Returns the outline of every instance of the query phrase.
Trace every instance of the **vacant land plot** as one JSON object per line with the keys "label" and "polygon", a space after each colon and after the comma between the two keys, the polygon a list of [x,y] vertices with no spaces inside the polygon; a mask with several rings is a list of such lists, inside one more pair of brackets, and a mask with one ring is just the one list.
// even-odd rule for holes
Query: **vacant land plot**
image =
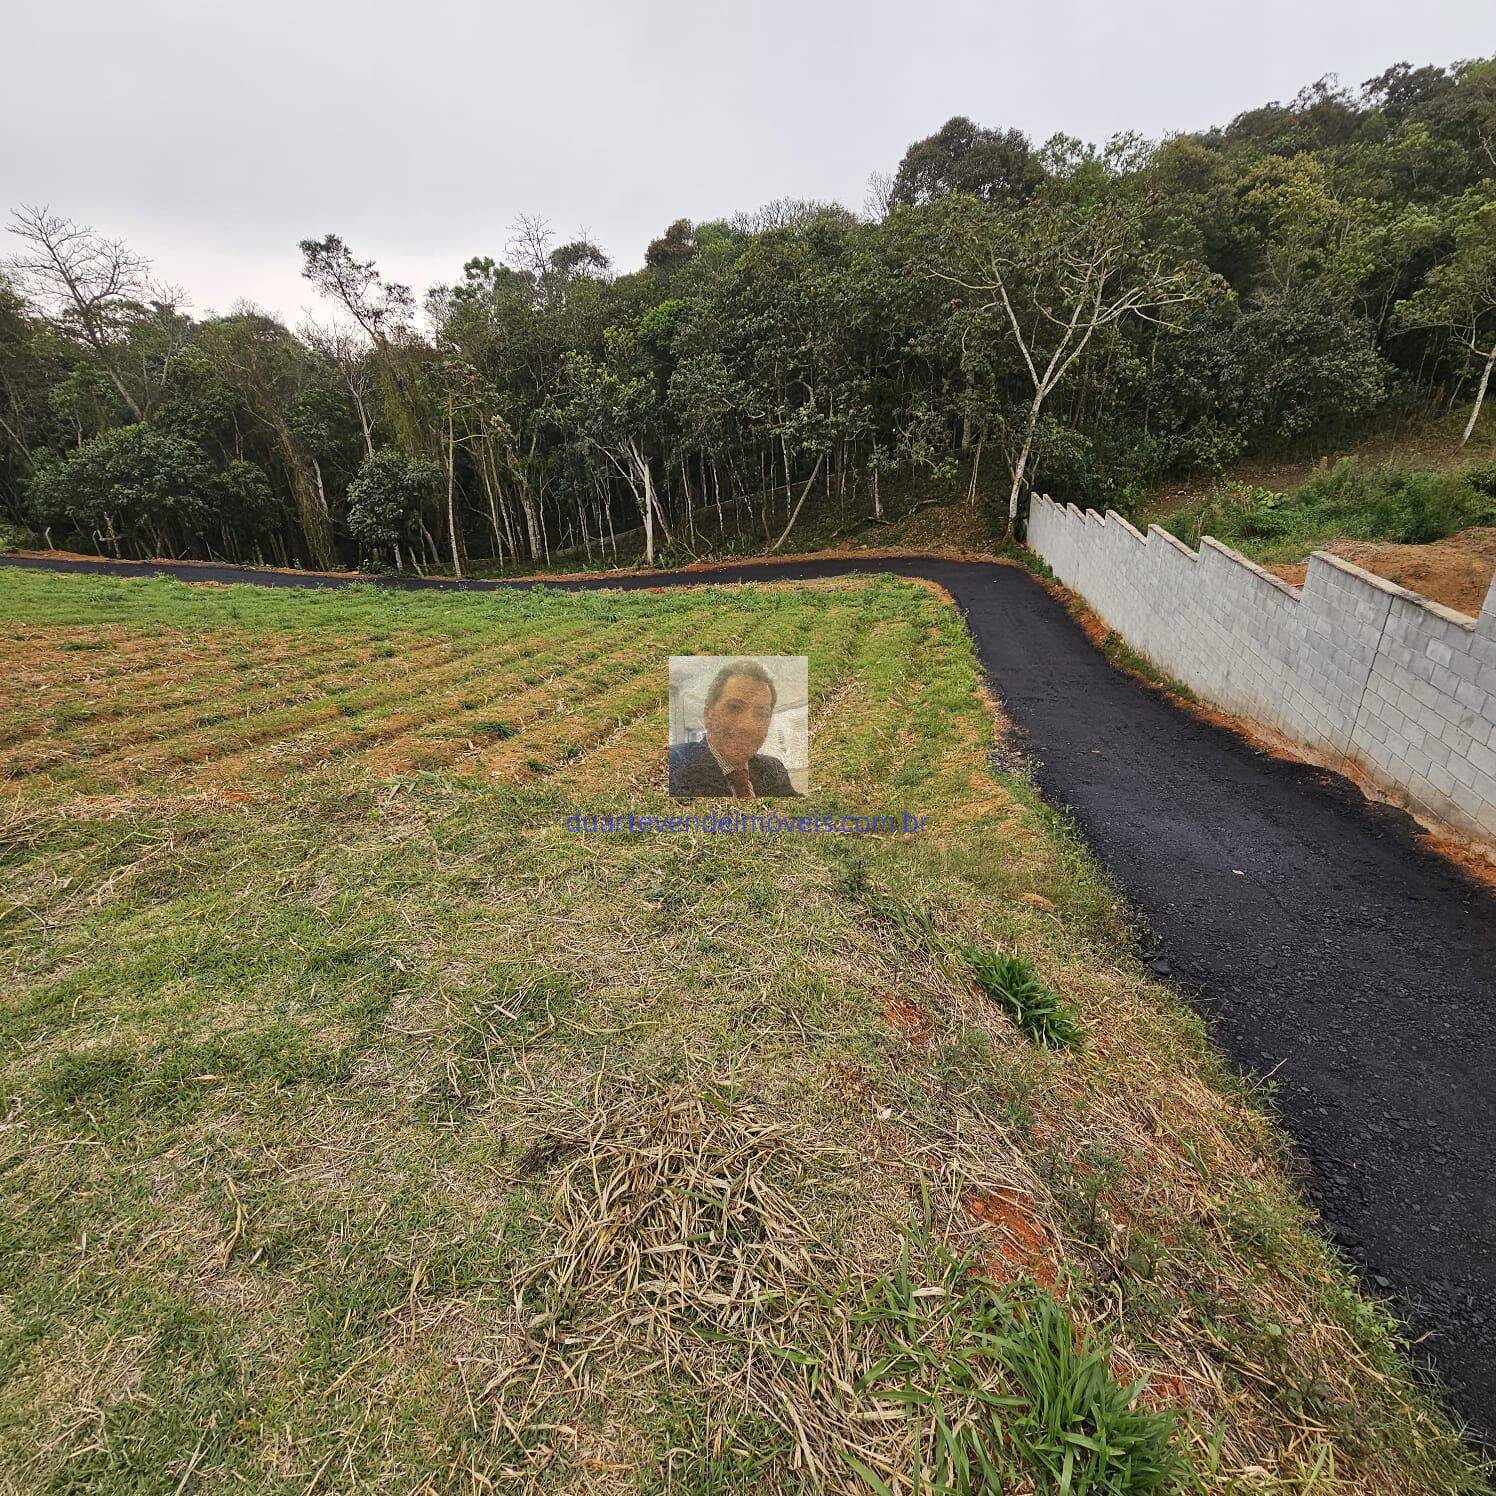
{"label": "vacant land plot", "polygon": [[1331,467],[1322,464],[1292,493],[1239,484],[1218,488],[1196,503],[1165,513],[1158,522],[1194,547],[1207,534],[1251,556],[1294,585],[1303,584],[1308,554],[1315,549],[1329,550],[1373,572],[1472,616],[1479,613],[1496,563],[1496,467],[1490,463],[1447,469],[1409,468],[1391,464],[1368,468],[1348,458]]}
{"label": "vacant land plot", "polygon": [[[0,1487],[31,1490],[610,1490],[945,1489],[1461,1491],[1480,1488],[1467,1454],[1409,1380],[1386,1317],[1354,1292],[1295,1199],[1283,1143],[1171,993],[1147,978],[1112,890],[1019,771],[993,768],[994,726],[959,617],[933,590],[892,579],[638,595],[307,593],[15,574],[0,577],[0,820],[5,872],[0,982]],[[575,835],[566,814],[669,811],[663,788],[668,654],[808,653],[815,808],[929,815],[919,836]]]}

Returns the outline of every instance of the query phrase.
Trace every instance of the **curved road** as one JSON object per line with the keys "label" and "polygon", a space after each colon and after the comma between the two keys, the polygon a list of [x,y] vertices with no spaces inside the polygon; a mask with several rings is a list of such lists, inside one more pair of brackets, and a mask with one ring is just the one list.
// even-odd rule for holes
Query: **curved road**
{"label": "curved road", "polygon": [[[1086,839],[1154,931],[1151,963],[1189,992],[1225,1050],[1241,1066],[1275,1081],[1277,1113],[1304,1153],[1304,1186],[1372,1292],[1390,1298],[1418,1333],[1460,1412],[1487,1441],[1496,1434],[1496,897],[1415,841],[1416,826],[1402,813],[1366,801],[1347,781],[1324,771],[1270,758],[1110,666],[1061,605],[1017,566],[912,557],[763,562],[688,572],[609,576],[551,586],[627,588],[887,572],[925,577],[946,587],[964,613],[992,686],[1037,762],[1039,783],[1051,803],[1069,807]],[[124,563],[0,557],[5,565],[267,585],[339,586],[358,579],[175,563]],[[386,585],[436,588],[458,584],[401,578]]]}

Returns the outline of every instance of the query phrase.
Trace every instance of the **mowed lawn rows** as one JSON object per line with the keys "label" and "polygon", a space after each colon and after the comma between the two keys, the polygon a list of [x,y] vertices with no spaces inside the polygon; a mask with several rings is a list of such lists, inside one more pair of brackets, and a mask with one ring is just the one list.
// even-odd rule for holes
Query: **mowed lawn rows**
{"label": "mowed lawn rows", "polygon": [[[1285,1146],[1251,1088],[1221,1066],[1196,1018],[1139,961],[1124,909],[1088,854],[1021,773],[994,770],[995,724],[960,617],[934,590],[890,578],[648,594],[293,592],[11,573],[0,576],[0,735],[0,1491],[1479,1491],[1481,1479],[1379,1306],[1361,1298],[1295,1195]],[[927,815],[915,835],[575,834],[567,815],[678,812],[663,792],[669,654],[806,653],[810,661],[813,810]]]}
{"label": "mowed lawn rows", "polygon": [[[623,621],[600,627],[560,620],[499,638],[479,629],[444,638],[327,638],[319,647],[252,635],[208,640],[179,629],[137,638],[117,631],[91,642],[22,628],[0,648],[0,670],[9,667],[18,696],[0,735],[0,779],[20,788],[37,779],[93,791],[181,770],[215,782],[301,771],[349,757],[387,774],[457,763],[474,773],[512,776],[546,771],[554,761],[576,756],[664,700],[663,659],[656,644]],[[672,621],[702,654],[742,645],[741,629],[713,627],[710,607],[692,605]],[[839,636],[850,611],[829,601],[822,615],[825,637]],[[761,640],[764,650],[783,652],[794,638]]]}

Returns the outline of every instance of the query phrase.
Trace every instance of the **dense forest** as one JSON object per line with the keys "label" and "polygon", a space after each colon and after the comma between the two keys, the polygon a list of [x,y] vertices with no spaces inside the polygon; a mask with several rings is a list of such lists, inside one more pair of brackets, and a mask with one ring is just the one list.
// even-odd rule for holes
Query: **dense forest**
{"label": "dense forest", "polygon": [[562,554],[603,561],[618,555],[618,536],[642,530],[651,562],[782,539],[809,497],[879,516],[891,483],[957,473],[1019,521],[1029,488],[1125,508],[1161,478],[1308,444],[1395,414],[1470,403],[1472,427],[1496,362],[1496,58],[1440,68],[1397,65],[1353,93],[1329,79],[1207,132],[1089,146],[1061,134],[1037,147],[1020,132],[955,119],[909,148],[894,174],[873,176],[861,214],[833,204],[787,200],[727,221],[671,223],[649,247],[642,270],[616,275],[598,244],[557,241],[543,222],[520,218],[501,258],[478,255],[419,299],[332,233],[299,246],[327,319],[292,330],[249,305],[196,321],[131,248],[40,206],[16,209],[0,278],[0,504],[10,525],[46,544],[121,556],[191,556],[312,566],[529,566]]}

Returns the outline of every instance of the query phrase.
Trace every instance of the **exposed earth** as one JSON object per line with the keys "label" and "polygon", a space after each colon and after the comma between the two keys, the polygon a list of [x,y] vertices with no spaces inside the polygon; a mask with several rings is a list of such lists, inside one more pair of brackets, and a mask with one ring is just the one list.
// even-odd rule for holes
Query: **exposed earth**
{"label": "exposed earth", "polygon": [[[610,575],[549,586],[635,588],[889,572],[929,579],[949,591],[972,629],[984,668],[1051,803],[1069,807],[1080,830],[1147,922],[1141,938],[1155,971],[1188,990],[1232,1059],[1271,1086],[1277,1112],[1303,1151],[1305,1188],[1372,1293],[1389,1297],[1418,1333],[1460,1413],[1488,1440],[1496,1435],[1496,1072],[1496,896],[1420,843],[1416,824],[1397,810],[1370,802],[1338,775],[1260,753],[1238,735],[1195,716],[1108,663],[1058,601],[1016,565],[910,556],[870,556],[733,565],[684,572]],[[2,564],[121,575],[170,574],[184,580],[302,586],[346,586],[351,578],[197,565],[0,557]],[[387,585],[451,587],[459,583],[397,579]]]}
{"label": "exposed earth", "polygon": [[[1496,526],[1471,527],[1435,543],[1410,545],[1352,540],[1333,540],[1318,547],[1394,583],[1471,616],[1478,615],[1496,569]],[[1303,584],[1307,571],[1307,562],[1268,566],[1269,570],[1296,587]]]}

